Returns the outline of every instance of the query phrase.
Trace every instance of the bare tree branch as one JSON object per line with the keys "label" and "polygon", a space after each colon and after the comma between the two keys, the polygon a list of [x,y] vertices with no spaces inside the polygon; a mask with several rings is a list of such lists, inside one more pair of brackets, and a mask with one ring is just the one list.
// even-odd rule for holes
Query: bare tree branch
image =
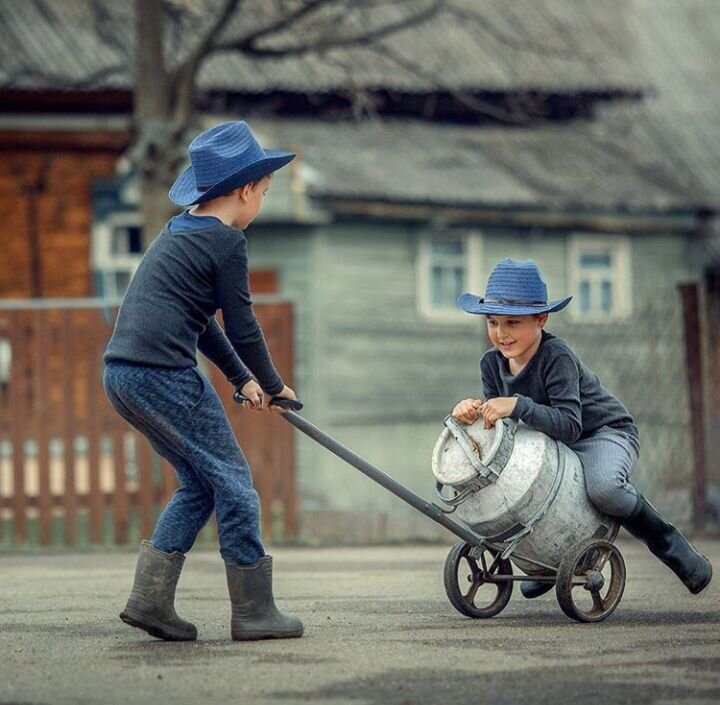
{"label": "bare tree branch", "polygon": [[352,114],[355,119],[366,117],[378,123],[379,119],[378,103],[380,99],[371,91],[365,88],[358,82],[354,64],[350,57],[337,55],[339,53],[330,53],[325,56],[325,61],[330,65],[334,65],[343,71],[345,75],[342,94],[346,96],[350,102]]}
{"label": "bare tree branch", "polygon": [[165,16],[167,20],[166,36],[167,38],[167,50],[170,56],[177,55],[182,51],[183,43],[182,39],[183,27],[183,23],[187,15],[192,12],[191,8],[183,4],[179,4],[172,1],[166,0],[165,5]]}
{"label": "bare tree branch", "polygon": [[[597,130],[589,132],[589,139],[602,147],[604,152],[616,154],[624,163],[629,164],[648,181],[671,195],[676,195],[684,180],[687,184],[687,194],[691,197],[703,188],[697,181],[692,171],[688,171],[682,155],[682,147],[672,140],[668,139],[668,131],[659,128],[653,119],[644,119],[641,126],[651,138],[653,144],[659,148],[658,155],[648,163],[648,154],[630,146],[634,143],[629,137],[629,132],[637,124],[636,120],[631,121],[621,144],[618,139],[617,130],[607,135],[599,134]],[[660,155],[664,155],[673,166],[672,171],[659,168],[656,163]],[[629,120],[624,115],[622,119]]]}
{"label": "bare tree branch", "polygon": [[[551,57],[576,60],[579,58],[578,51],[574,49],[561,49],[537,43],[525,36],[521,39],[503,31],[486,17],[475,11],[465,7],[461,8],[451,4],[446,7],[447,13],[473,25],[492,37],[497,41],[517,51],[524,51]],[[511,7],[509,3],[505,11],[510,11]]]}
{"label": "bare tree branch", "polygon": [[108,47],[112,47],[118,55],[130,62],[130,54],[128,44],[121,39],[119,34],[116,30],[112,15],[106,4],[100,0],[94,0],[92,6],[93,26],[97,34]]}
{"label": "bare tree branch", "polygon": [[[61,71],[43,71],[32,68],[20,68],[14,76],[26,79],[34,79],[42,82],[43,86],[61,85],[63,90],[85,90],[96,87],[96,84],[114,75],[119,74],[126,78],[127,68],[126,64],[117,64],[117,65],[105,67],[85,76],[81,79],[71,79]],[[8,82],[12,85],[14,77],[10,75]]]}
{"label": "bare tree branch", "polygon": [[202,61],[210,51],[216,35],[222,29],[244,0],[226,0],[222,9],[208,28],[188,57],[170,73],[170,80],[172,88],[173,105],[176,121],[180,123],[186,122],[192,109],[192,103],[195,87],[195,81],[198,69]]}
{"label": "bare tree branch", "polygon": [[175,70],[175,75],[195,70],[204,56],[210,51],[214,43],[215,37],[236,11],[243,0],[225,0],[225,4],[214,20],[205,32],[191,53]]}
{"label": "bare tree branch", "polygon": [[[386,37],[402,30],[422,23],[433,17],[444,4],[446,0],[435,0],[428,8],[408,18],[389,23],[375,30],[348,37],[339,37],[324,41],[281,48],[258,47],[255,43],[254,35],[250,35],[251,41],[246,38],[233,42],[219,43],[214,49],[221,50],[238,50],[248,55],[258,58],[274,58],[300,55],[311,52],[320,52],[335,48],[341,48],[345,49],[352,46],[368,46]],[[322,0],[314,0],[318,3]]]}
{"label": "bare tree branch", "polygon": [[318,9],[327,5],[333,4],[336,0],[312,0],[297,10],[287,15],[277,22],[262,29],[256,31],[240,39],[231,41],[223,42],[215,41],[212,46],[212,50],[227,50],[236,49],[251,45],[258,40],[270,35],[281,32],[291,26],[297,21]]}
{"label": "bare tree branch", "polygon": [[467,95],[448,85],[437,75],[421,68],[412,62],[402,57],[386,45],[375,45],[368,48],[389,59],[405,70],[411,72],[415,75],[428,81],[438,89],[443,91],[455,98],[458,102],[476,112],[510,124],[521,124],[527,120],[527,114],[522,115],[504,110],[493,104],[473,96]]}
{"label": "bare tree branch", "polygon": [[122,57],[123,62],[103,67],[78,79],[73,79],[60,69],[56,70],[19,65],[11,68],[5,67],[5,81],[11,85],[20,79],[36,80],[49,87],[54,85],[62,86],[63,90],[84,90],[96,87],[97,83],[115,75],[127,76],[128,47],[117,39],[117,33],[113,32],[113,19],[102,2],[95,0],[92,5],[93,17],[93,27],[99,36],[107,45],[112,47]]}

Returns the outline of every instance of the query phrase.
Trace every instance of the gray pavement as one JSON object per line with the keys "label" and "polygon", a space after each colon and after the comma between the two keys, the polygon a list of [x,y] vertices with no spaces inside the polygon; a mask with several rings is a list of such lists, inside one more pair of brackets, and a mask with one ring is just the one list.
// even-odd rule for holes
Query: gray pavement
{"label": "gray pavement", "polygon": [[[284,548],[275,550],[277,602],[304,619],[307,635],[297,640],[234,643],[229,640],[229,613],[222,563],[215,552],[193,552],[187,561],[178,595],[178,611],[198,624],[201,639],[194,643],[163,643],[126,626],[117,619],[132,580],[134,554],[117,552],[63,555],[0,555],[0,705],[169,703],[173,705],[228,703],[289,705],[293,703],[352,704],[490,703],[500,705],[515,703],[716,703],[720,702],[720,576],[700,596],[693,596],[639,544],[628,540],[618,543],[627,562],[628,578],[625,594],[616,612],[600,624],[582,624],[569,620],[560,609],[552,593],[533,601],[524,600],[517,589],[507,608],[492,619],[474,620],[463,617],[448,603],[442,583],[442,569],[448,546],[394,546],[351,548]],[[700,548],[720,567],[720,541],[700,541]]]}

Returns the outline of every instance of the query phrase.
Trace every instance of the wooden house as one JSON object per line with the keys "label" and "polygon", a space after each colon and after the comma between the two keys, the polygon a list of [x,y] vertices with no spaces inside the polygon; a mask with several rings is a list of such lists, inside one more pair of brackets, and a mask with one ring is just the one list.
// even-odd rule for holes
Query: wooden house
{"label": "wooden house", "polygon": [[[414,74],[358,48],[347,55],[361,70],[357,84],[374,99],[379,118],[352,119],[338,66],[315,57],[261,64],[230,56],[213,58],[201,75],[203,123],[246,116],[264,144],[296,150],[300,159],[275,182],[262,217],[248,230],[251,261],[294,312],[294,380],[309,419],[418,492],[432,495],[429,456],[443,419],[458,399],[481,395],[477,361],[487,346],[482,320],[457,311],[453,301],[461,291],[482,292],[489,269],[503,256],[535,259],[548,279],[551,297],[575,296],[567,311],[552,317],[550,329],[565,338],[629,407],[640,425],[643,449],[635,480],[675,521],[690,524],[696,463],[680,285],[696,285],[713,311],[714,232],[720,167],[711,148],[720,138],[716,97],[701,86],[720,71],[720,54],[706,26],[720,23],[720,12],[710,1],[611,3],[613,10],[567,0],[527,1],[509,25],[504,3],[488,3],[494,32],[471,31],[461,14],[444,17],[430,31],[416,27],[397,36],[392,47],[425,69]],[[79,0],[61,18],[50,3],[1,4],[4,31],[21,39],[27,31],[41,39],[14,59],[15,75],[0,70],[0,203],[13,214],[0,277],[0,297],[119,295],[140,256],[138,195],[133,176],[118,158],[129,142],[129,76],[120,73],[81,91],[72,87],[95,67],[112,64],[115,47],[99,42]],[[307,439],[295,438],[300,534],[304,539],[379,540],[438,535],[433,526]],[[59,59],[72,46],[75,62],[67,67],[67,85],[50,85],[27,67]],[[527,107],[519,124],[497,119],[520,101]],[[707,397],[708,429],[718,428],[718,397]],[[710,488],[720,483],[720,467],[707,465]],[[129,31],[124,12],[114,15],[121,36]],[[430,80],[442,56],[445,70]]]}

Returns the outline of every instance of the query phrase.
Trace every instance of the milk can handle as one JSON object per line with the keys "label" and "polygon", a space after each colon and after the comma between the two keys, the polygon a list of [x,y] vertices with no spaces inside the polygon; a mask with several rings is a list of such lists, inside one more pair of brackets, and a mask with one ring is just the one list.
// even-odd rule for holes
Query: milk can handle
{"label": "milk can handle", "polygon": [[475,442],[461,425],[451,415],[445,418],[444,424],[456,441],[478,475],[489,482],[494,481],[491,475],[495,476],[499,475],[494,470],[483,463],[480,459],[480,452]]}

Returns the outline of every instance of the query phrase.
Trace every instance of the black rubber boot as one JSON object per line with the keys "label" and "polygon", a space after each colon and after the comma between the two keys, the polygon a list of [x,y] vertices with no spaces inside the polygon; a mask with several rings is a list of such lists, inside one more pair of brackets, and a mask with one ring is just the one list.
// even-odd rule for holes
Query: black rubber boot
{"label": "black rubber boot", "polygon": [[528,599],[532,599],[540,596],[550,591],[555,587],[554,583],[531,580],[521,581],[520,589],[523,596]]}
{"label": "black rubber boot", "polygon": [[303,636],[303,624],[297,617],[281,613],[275,605],[272,589],[272,556],[265,556],[253,565],[243,565],[226,561],[226,572],[229,592],[232,606],[231,627],[232,639],[238,641],[277,638],[291,638]]}
{"label": "black rubber boot", "polygon": [[138,558],[133,588],[125,609],[119,616],[125,623],[140,629],[157,638],[170,641],[188,641],[197,639],[197,629],[195,625],[180,618],[174,608],[175,591],[185,558],[180,552],[169,554],[156,549],[149,541],[142,541]]}
{"label": "black rubber boot", "polygon": [[712,575],[712,567],[708,559],[697,551],[687,540],[677,528],[665,520],[645,498],[639,495],[637,505],[631,516],[621,520],[621,525],[635,537],[646,543],[650,551],[671,569],[685,585],[691,593],[697,594],[710,583]]}

